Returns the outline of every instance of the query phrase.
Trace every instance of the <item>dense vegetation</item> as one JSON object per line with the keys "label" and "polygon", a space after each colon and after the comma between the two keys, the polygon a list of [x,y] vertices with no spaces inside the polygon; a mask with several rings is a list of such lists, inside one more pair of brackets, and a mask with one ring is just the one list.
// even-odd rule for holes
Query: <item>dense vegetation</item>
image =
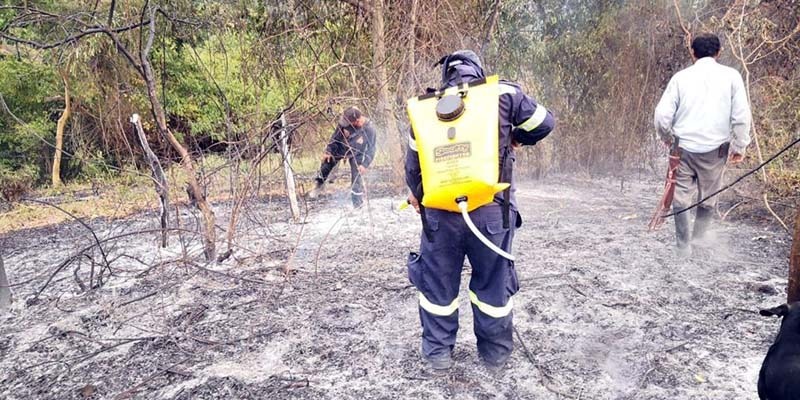
{"label": "dense vegetation", "polygon": [[[145,115],[144,126],[152,146],[164,163],[181,157],[158,128],[140,57],[146,47],[156,95],[162,106],[169,131],[196,156],[218,152],[227,162],[253,158],[268,142],[272,123],[283,110],[293,128],[294,153],[313,155],[319,151],[338,112],[349,104],[360,104],[382,127],[384,161],[399,159],[404,127],[403,100],[436,81],[437,72],[431,65],[443,54],[458,48],[472,48],[482,54],[489,70],[522,83],[559,116],[558,134],[546,145],[526,153],[536,174],[552,170],[603,173],[649,168],[660,151],[651,126],[652,109],[671,74],[691,63],[685,40],[691,32],[714,31],[724,39],[722,61],[744,72],[756,117],[750,165],[779,149],[797,133],[800,119],[800,5],[796,0],[756,1],[688,0],[604,1],[529,0],[415,0],[241,1],[232,3],[213,0],[157,2],[142,1],[2,0],[0,8],[0,92],[8,109],[0,111],[0,186],[9,198],[29,188],[66,181],[86,181],[118,176],[143,168],[140,147],[128,118],[135,112]],[[799,155],[796,151],[773,164],[759,178],[764,190],[783,198],[800,188]],[[56,177],[52,176],[58,119],[64,114],[66,97],[72,99],[64,131],[64,159]]]}

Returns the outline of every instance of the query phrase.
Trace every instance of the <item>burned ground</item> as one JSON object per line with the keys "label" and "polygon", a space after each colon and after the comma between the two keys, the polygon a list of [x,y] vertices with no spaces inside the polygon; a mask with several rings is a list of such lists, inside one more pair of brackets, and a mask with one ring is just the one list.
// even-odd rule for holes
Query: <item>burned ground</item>
{"label": "burned ground", "polygon": [[[290,222],[282,202],[265,202],[246,211],[234,256],[220,264],[201,263],[197,238],[173,233],[168,248],[158,249],[158,233],[139,234],[103,243],[114,274],[97,290],[81,292],[75,276],[88,286],[92,262],[97,275],[102,268],[102,256],[95,248],[56,275],[38,298],[34,296],[57,266],[81,248],[92,245],[92,236],[78,223],[13,233],[2,239],[4,256],[16,299],[11,311],[0,317],[0,397],[8,399],[49,398],[268,399],[517,399],[735,399],[754,398],[759,366],[778,327],[778,321],[757,316],[757,308],[783,302],[789,240],[785,233],[742,222],[719,224],[716,249],[701,251],[693,260],[676,260],[671,251],[671,225],[651,234],[645,228],[660,185],[655,182],[632,182],[621,190],[618,182],[553,179],[521,183],[518,198],[525,224],[517,234],[515,249],[521,289],[515,299],[515,351],[506,372],[489,374],[478,363],[467,295],[460,296],[460,331],[452,371],[433,375],[420,359],[416,293],[407,280],[404,262],[408,252],[418,249],[419,219],[412,210],[393,211],[402,199],[373,196],[367,208],[353,211],[343,190],[312,203],[302,224]],[[155,215],[143,214],[123,220],[90,222],[100,239],[158,227]],[[195,218],[185,212],[180,226],[195,230]],[[221,220],[227,220],[223,205],[216,206]],[[469,265],[463,275],[462,292],[469,277]]]}

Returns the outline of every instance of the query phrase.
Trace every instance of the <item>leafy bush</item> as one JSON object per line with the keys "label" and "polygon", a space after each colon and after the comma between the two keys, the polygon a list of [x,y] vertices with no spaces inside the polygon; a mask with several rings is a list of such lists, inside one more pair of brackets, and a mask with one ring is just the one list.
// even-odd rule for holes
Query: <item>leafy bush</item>
{"label": "leafy bush", "polygon": [[38,177],[39,172],[35,166],[31,165],[26,165],[18,169],[13,169],[0,165],[0,195],[5,200],[11,202],[16,201],[25,196],[33,187]]}
{"label": "leafy bush", "polygon": [[52,143],[56,125],[50,118],[50,113],[53,108],[47,99],[54,94],[54,76],[51,68],[41,64],[0,58],[0,91],[11,112],[24,123],[19,123],[4,110],[0,110],[0,170],[13,171],[15,175],[19,174],[27,180],[33,172],[31,184],[40,179],[39,171],[44,171],[47,160],[42,154],[42,146],[45,141]]}

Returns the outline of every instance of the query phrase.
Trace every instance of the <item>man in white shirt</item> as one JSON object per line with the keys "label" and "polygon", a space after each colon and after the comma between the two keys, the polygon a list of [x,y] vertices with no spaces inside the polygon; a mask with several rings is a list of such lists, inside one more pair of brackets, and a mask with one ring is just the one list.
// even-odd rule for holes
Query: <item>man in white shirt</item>
{"label": "man in white shirt", "polygon": [[[706,196],[720,189],[722,185],[722,172],[727,161],[733,164],[743,161],[745,149],[750,142],[751,112],[741,74],[735,69],[716,63],[721,48],[719,38],[712,34],[701,34],[694,38],[691,46],[695,63],[672,77],[655,110],[655,126],[661,140],[668,146],[676,141],[680,152],[680,164],[676,172],[676,187],[672,204],[673,212],[678,212]],[[703,238],[714,212],[716,201],[715,197],[698,206],[691,239],[694,243]],[[689,212],[675,215],[676,239],[679,254],[686,256],[691,254],[689,227]]]}

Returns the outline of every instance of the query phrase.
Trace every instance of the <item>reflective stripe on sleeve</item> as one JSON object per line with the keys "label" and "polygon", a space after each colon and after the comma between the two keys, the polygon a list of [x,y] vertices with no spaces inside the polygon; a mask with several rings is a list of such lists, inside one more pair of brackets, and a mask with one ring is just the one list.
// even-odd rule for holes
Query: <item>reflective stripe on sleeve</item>
{"label": "reflective stripe on sleeve", "polygon": [[547,111],[545,107],[539,104],[536,109],[532,116],[526,121],[517,127],[526,131],[530,131],[534,129],[540,125],[545,119],[547,115]]}
{"label": "reflective stripe on sleeve", "polygon": [[500,94],[515,94],[517,93],[517,89],[513,86],[506,84],[501,83],[499,86],[500,90]]}
{"label": "reflective stripe on sleeve", "polygon": [[415,139],[409,135],[408,138],[408,143],[409,149],[411,149],[413,151],[418,152],[417,146],[415,142]]}
{"label": "reflective stripe on sleeve", "polygon": [[493,318],[502,318],[509,315],[513,308],[513,297],[509,298],[509,299],[506,305],[502,307],[497,307],[481,302],[473,291],[470,290],[469,293],[470,300],[480,311],[489,316]]}
{"label": "reflective stripe on sleeve", "polygon": [[452,303],[446,306],[442,306],[431,303],[420,291],[419,296],[419,304],[421,308],[434,315],[439,316],[449,316],[458,310],[458,298],[454,299]]}

